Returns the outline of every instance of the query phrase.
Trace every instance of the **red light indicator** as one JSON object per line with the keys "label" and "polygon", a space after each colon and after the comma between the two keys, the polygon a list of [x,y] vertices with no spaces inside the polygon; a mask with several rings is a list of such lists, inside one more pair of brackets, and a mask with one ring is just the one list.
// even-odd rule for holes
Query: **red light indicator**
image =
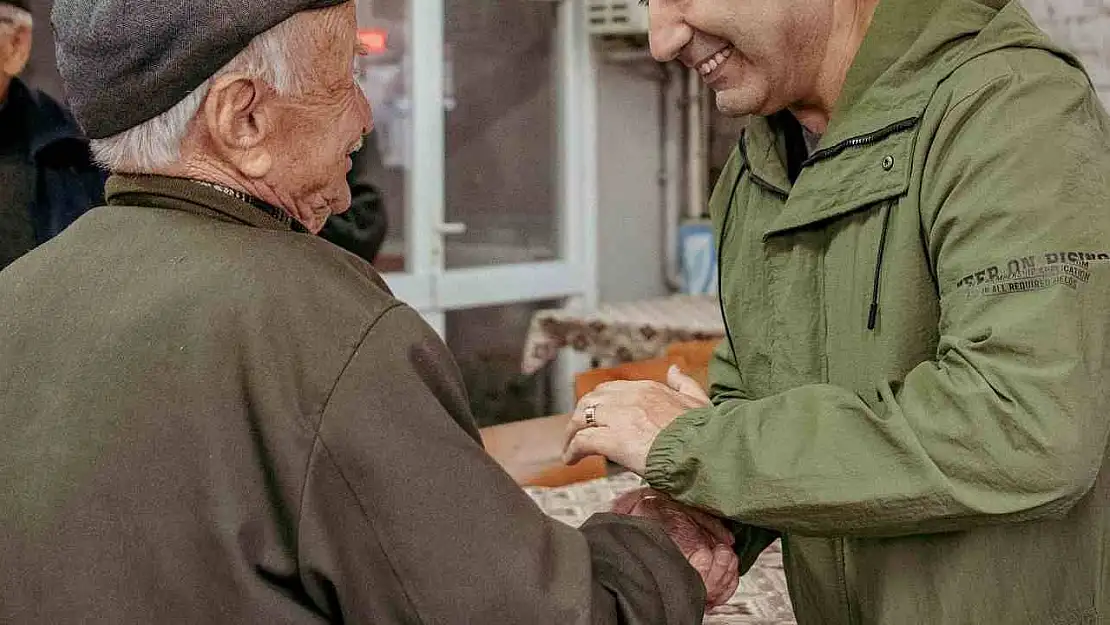
{"label": "red light indicator", "polygon": [[358,33],[359,40],[366,49],[368,54],[381,54],[387,52],[388,48],[388,32],[382,29],[361,29]]}

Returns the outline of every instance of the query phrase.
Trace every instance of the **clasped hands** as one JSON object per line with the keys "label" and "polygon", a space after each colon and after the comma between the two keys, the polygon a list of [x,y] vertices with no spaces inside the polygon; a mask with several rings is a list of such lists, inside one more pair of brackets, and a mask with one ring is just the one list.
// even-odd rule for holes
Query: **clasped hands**
{"label": "clasped hands", "polygon": [[[672,367],[665,385],[653,382],[614,382],[602,385],[581,399],[568,426],[563,459],[570,465],[590,455],[603,455],[641,476],[645,474],[648,454],[657,435],[677,417],[691,409],[707,406],[711,401],[696,381]],[[664,494],[650,489],[641,489],[622,496],[614,503],[613,512],[651,519],[661,524],[668,535],[702,578],[707,590],[707,606],[714,607],[728,602],[739,585],[739,562],[733,548],[735,538],[720,520],[704,512],[677,502]]]}
{"label": "clasped hands", "polygon": [[720,520],[704,512],[676,502],[664,494],[646,487],[626,494],[617,499],[613,507],[613,512],[649,519],[659,523],[690,564],[698,573],[706,588],[706,605],[710,608],[723,605],[735,594],[739,584],[739,560],[733,549],[735,538]]}

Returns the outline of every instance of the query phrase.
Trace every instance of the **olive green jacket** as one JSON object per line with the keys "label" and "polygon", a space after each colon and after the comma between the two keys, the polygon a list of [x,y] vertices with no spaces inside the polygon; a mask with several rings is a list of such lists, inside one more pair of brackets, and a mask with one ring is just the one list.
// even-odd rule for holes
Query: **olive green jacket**
{"label": "olive green jacket", "polygon": [[841,101],[816,152],[792,169],[788,155],[799,153],[800,130],[789,116],[755,119],[747,129],[712,198],[711,209],[721,241],[721,297],[728,333],[711,367],[713,407],[686,413],[660,435],[650,453],[646,478],[654,486],[735,520],[745,564],[781,532],[795,613],[802,625],[1110,624],[1110,464],[1110,385],[1103,381],[1110,357],[1110,123],[1078,61],[1049,42],[1018,3],[1001,0],[883,0],[847,82]]}

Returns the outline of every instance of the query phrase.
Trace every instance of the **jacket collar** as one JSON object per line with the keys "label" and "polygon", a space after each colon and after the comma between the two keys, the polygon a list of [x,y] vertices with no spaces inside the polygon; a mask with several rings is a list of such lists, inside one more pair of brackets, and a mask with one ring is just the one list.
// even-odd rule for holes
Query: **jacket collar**
{"label": "jacket collar", "polygon": [[[834,156],[860,138],[881,137],[894,130],[903,130],[921,117],[938,84],[970,58],[1002,47],[1019,46],[1047,48],[1066,57],[1071,56],[1052,45],[1037,29],[1018,2],[1011,0],[882,0],[859,52],[849,72],[836,109],[811,161]],[[742,149],[754,176],[784,193],[792,189],[782,158],[780,120],[754,117],[742,137]],[[985,38],[976,37],[985,31],[990,31]]]}
{"label": "jacket collar", "polygon": [[108,179],[105,191],[106,200],[109,205],[138,206],[176,210],[264,229],[282,231],[301,230],[298,223],[271,215],[269,211],[281,211],[272,207],[267,210],[258,206],[258,202],[225,192],[213,186],[186,179],[149,175],[127,175],[115,174]]}
{"label": "jacket collar", "polygon": [[[851,138],[873,132],[902,120],[921,116],[936,86],[931,76],[944,61],[944,48],[950,43],[976,33],[994,13],[977,0],[951,2],[943,0],[882,0],[879,4],[868,32],[850,69],[828,128],[822,139],[819,150],[836,145]],[[982,15],[973,16],[963,14],[968,8]],[[997,3],[1008,0],[985,0]],[[949,47],[948,56],[955,50]]]}

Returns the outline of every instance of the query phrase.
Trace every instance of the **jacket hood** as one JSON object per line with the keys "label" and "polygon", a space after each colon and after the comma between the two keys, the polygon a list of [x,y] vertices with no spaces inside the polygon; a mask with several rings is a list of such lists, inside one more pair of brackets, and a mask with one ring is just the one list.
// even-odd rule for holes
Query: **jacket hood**
{"label": "jacket hood", "polygon": [[882,129],[903,120],[920,117],[937,85],[963,64],[979,56],[1005,48],[1032,48],[1045,50],[1061,57],[1074,66],[1082,67],[1076,57],[1051,41],[1036,25],[1031,17],[1017,0],[881,0],[872,24],[846,80],[842,93],[820,147],[832,146],[848,139]]}

